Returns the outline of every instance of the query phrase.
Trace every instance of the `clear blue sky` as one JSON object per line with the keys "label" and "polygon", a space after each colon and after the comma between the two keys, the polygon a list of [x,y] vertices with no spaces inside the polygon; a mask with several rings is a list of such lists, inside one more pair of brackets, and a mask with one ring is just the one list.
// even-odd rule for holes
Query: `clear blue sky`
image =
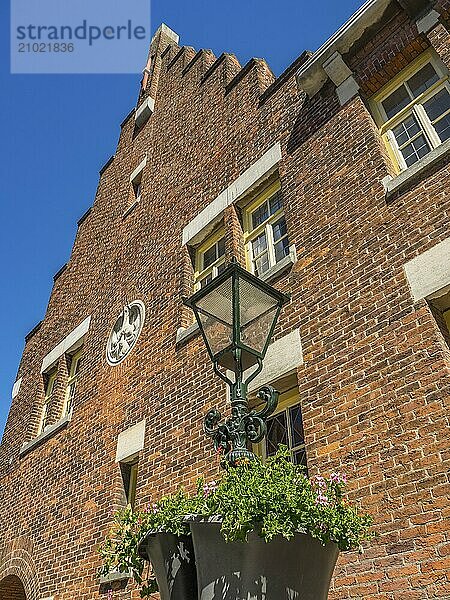
{"label": "clear blue sky", "polygon": [[[92,203],[98,181],[98,171],[114,151],[121,121],[135,104],[140,76],[129,75],[9,75],[9,1],[1,1],[0,7],[0,228],[2,354],[0,362],[0,436],[10,407],[11,391],[23,349],[25,334],[44,316],[54,273],[68,260],[76,230],[76,221]],[[223,51],[234,52],[243,65],[250,57],[264,57],[277,76],[306,49],[315,50],[362,4],[362,0],[319,0],[312,2],[301,0],[223,0],[219,3],[208,0],[153,0],[152,5],[152,32],[164,21],[180,35],[180,43],[199,48],[211,48],[218,57]],[[142,55],[142,67],[147,58]]]}

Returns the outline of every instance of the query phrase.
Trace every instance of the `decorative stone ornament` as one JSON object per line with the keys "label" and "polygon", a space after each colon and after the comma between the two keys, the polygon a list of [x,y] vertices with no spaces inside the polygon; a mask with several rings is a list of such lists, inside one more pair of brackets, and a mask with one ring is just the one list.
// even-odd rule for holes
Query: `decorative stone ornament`
{"label": "decorative stone ornament", "polygon": [[141,332],[144,323],[145,315],[145,306],[141,301],[137,300],[125,306],[116,321],[109,336],[106,349],[106,356],[108,364],[115,366],[122,362],[131,351],[135,344]]}

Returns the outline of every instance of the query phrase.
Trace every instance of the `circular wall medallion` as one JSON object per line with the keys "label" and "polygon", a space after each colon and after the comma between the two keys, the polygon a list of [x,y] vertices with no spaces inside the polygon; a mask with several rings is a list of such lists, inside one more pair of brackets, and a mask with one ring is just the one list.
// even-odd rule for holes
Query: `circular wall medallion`
{"label": "circular wall medallion", "polygon": [[145,306],[141,301],[137,300],[125,306],[116,321],[109,336],[106,349],[106,355],[107,361],[112,367],[123,361],[133,348],[141,332],[145,317]]}

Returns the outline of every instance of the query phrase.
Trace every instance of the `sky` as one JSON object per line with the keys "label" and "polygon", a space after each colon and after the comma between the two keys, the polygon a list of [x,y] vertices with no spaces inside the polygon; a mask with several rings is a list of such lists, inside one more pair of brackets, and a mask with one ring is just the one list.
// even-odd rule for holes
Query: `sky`
{"label": "sky", "polygon": [[[0,364],[0,437],[4,427],[11,401],[11,393],[24,345],[24,337],[44,316],[55,273],[69,258],[79,218],[93,202],[101,167],[115,151],[121,122],[135,104],[141,75],[11,75],[9,63],[9,3],[16,0],[3,0],[0,4],[0,288],[0,306],[3,349]],[[251,57],[264,57],[277,76],[306,49],[315,50],[362,4],[362,0],[317,0],[313,2],[302,0],[228,0],[220,2],[208,0],[153,0],[151,7],[151,29],[153,33],[163,21],[180,35],[180,44],[211,49],[218,56],[224,51],[234,53],[243,66]],[[145,54],[142,58],[142,68],[146,60]]]}

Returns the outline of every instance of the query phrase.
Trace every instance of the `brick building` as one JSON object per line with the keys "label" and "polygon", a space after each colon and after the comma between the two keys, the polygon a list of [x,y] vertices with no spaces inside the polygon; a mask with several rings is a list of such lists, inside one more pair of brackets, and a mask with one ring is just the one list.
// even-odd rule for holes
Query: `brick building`
{"label": "brick building", "polygon": [[[340,555],[330,598],[421,599],[450,598],[449,408],[450,392],[450,168],[449,0],[370,0],[315,53],[305,52],[277,79],[263,59],[252,59],[243,67],[234,56],[179,45],[178,36],[163,24],[153,38],[137,105],[122,123],[116,153],[101,170],[94,206],[81,218],[70,261],[57,273],[45,318],[28,334],[0,452],[0,600],[87,600],[104,597],[105,589],[96,576],[99,560],[96,549],[111,524],[111,512],[131,499],[139,506],[181,484],[192,485],[199,474],[213,475],[218,467],[210,443],[202,433],[202,416],[213,406],[228,411],[224,386],[214,373],[191,314],[181,299],[216,275],[233,255],[257,275],[293,296],[280,317],[262,374],[255,384],[274,383],[282,392],[279,410],[269,423],[269,439],[258,451],[267,455],[280,440],[290,443],[294,460],[306,462],[310,473],[341,469],[350,475],[352,495],[374,516],[378,537],[363,554]],[[118,579],[116,598],[134,598],[130,581]]]}

